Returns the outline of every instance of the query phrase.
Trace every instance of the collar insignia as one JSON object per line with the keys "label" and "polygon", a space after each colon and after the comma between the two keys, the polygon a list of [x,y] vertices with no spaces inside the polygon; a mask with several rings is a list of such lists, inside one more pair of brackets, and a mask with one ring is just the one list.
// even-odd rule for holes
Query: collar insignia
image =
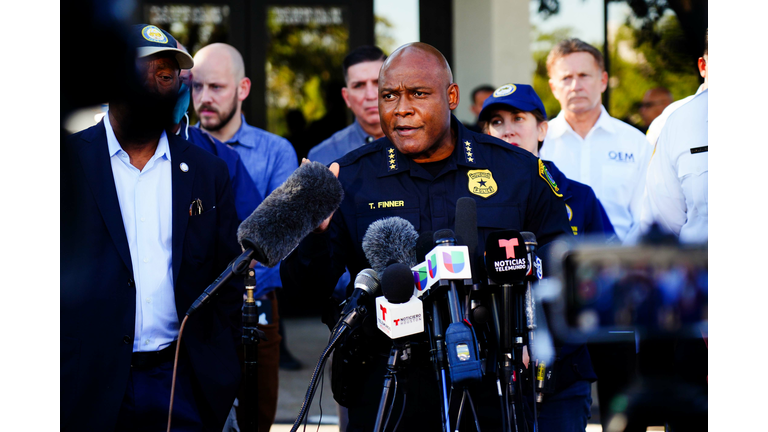
{"label": "collar insignia", "polygon": [[472,147],[472,143],[469,141],[464,141],[464,145],[465,161],[468,163],[475,163],[475,158]]}
{"label": "collar insignia", "polygon": [[390,172],[399,170],[398,169],[397,158],[396,156],[395,149],[391,147],[386,149],[387,159],[386,161],[389,173]]}
{"label": "collar insignia", "polygon": [[468,186],[469,192],[483,198],[487,198],[493,195],[498,191],[498,187],[494,179],[490,170],[486,169],[480,170],[469,170],[467,173],[469,181]]}

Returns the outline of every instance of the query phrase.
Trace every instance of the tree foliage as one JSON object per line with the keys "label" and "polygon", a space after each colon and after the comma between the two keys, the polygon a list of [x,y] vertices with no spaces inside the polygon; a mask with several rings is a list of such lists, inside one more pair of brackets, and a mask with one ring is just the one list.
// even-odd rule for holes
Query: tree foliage
{"label": "tree foliage", "polygon": [[285,135],[289,132],[286,117],[288,111],[297,109],[301,111],[308,124],[321,118],[327,114],[326,99],[326,90],[335,82],[343,81],[342,62],[347,52],[349,35],[347,26],[340,24],[319,23],[315,22],[286,24],[278,22],[274,10],[269,10],[267,24],[270,40],[268,46],[266,67],[267,77],[267,129],[279,135]]}

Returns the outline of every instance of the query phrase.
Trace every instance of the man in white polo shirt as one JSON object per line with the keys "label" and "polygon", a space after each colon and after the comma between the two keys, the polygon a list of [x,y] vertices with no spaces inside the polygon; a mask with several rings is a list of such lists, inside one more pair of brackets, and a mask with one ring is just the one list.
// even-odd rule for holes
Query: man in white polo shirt
{"label": "man in white polo shirt", "polygon": [[602,203],[619,239],[623,239],[633,225],[638,223],[640,206],[645,179],[645,174],[652,151],[643,134],[633,127],[609,115],[601,103],[601,95],[607,87],[608,77],[600,51],[579,39],[568,39],[560,42],[549,53],[547,60],[550,88],[561,105],[560,114],[549,122],[549,128],[541,152],[541,158],[555,163],[567,177],[591,186]]}

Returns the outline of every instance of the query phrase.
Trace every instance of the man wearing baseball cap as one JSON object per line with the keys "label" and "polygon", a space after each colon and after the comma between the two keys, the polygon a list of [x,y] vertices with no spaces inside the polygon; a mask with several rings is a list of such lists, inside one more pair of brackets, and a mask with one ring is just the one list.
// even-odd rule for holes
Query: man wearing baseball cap
{"label": "man wearing baseball cap", "polygon": [[179,99],[180,70],[192,68],[194,62],[169,33],[153,25],[132,26],[129,37],[136,51],[136,77],[124,99],[111,101],[109,110],[101,123],[67,138],[61,149],[61,249],[61,365],[61,430],[126,430],[159,431],[167,428],[176,349],[180,343],[171,422],[173,431],[221,430],[236,394],[241,375],[235,348],[238,342],[242,290],[230,285],[219,288],[216,297],[189,317],[180,340],[180,327],[191,304],[241,250],[236,241],[237,218],[226,162],[164,130],[174,124],[173,114]]}

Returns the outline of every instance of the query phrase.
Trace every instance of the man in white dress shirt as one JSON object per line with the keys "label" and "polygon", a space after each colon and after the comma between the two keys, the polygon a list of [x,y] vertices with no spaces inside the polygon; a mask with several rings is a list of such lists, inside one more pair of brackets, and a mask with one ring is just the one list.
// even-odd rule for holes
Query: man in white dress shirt
{"label": "man in white dress shirt", "polygon": [[[549,128],[540,152],[541,159],[553,161],[568,178],[589,185],[603,205],[619,239],[623,240],[632,227],[639,223],[642,193],[645,185],[645,175],[652,149],[641,132],[632,126],[610,116],[601,103],[601,94],[607,89],[608,77],[600,51],[579,39],[568,39],[560,42],[549,53],[547,60],[550,88],[562,107],[560,113],[549,122]],[[597,383],[600,414],[603,430],[607,430],[611,403],[626,390],[635,377],[636,349],[634,333],[603,334],[611,338],[612,343],[588,344],[593,367],[598,378]]]}
{"label": "man in white dress shirt", "polygon": [[633,226],[639,222],[640,205],[645,179],[645,174],[652,151],[643,134],[633,127],[609,115],[601,103],[601,95],[607,87],[608,77],[600,51],[579,39],[567,39],[558,43],[548,55],[547,62],[550,88],[561,105],[560,114],[549,122],[549,128],[541,152],[541,158],[553,161],[567,177],[590,186],[603,204],[619,239],[623,239]]}

